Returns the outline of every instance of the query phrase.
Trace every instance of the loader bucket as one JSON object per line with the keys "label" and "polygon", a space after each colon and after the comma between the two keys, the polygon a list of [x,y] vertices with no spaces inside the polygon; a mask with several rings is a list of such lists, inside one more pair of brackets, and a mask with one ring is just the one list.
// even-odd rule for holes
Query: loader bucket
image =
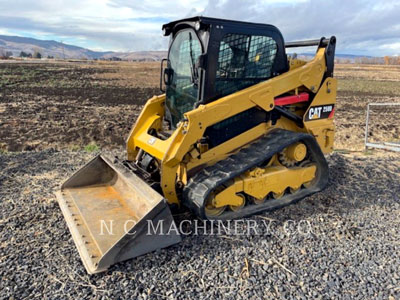
{"label": "loader bucket", "polygon": [[170,230],[175,224],[169,208],[164,198],[144,181],[120,163],[114,163],[103,155],[98,155],[64,183],[56,194],[60,206],[67,224],[85,267],[89,274],[101,272],[106,270],[113,264],[180,242],[181,238],[177,231]]}

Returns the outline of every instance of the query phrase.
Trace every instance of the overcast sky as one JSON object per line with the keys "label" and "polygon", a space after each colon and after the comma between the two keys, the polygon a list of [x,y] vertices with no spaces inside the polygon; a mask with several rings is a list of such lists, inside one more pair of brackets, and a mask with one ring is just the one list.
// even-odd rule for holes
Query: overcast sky
{"label": "overcast sky", "polygon": [[133,51],[146,50],[166,50],[168,40],[161,35],[161,25],[170,21],[191,16],[199,15],[273,24],[280,28],[286,41],[336,35],[338,42],[337,49],[338,53],[370,55],[400,55],[400,0],[394,0],[235,0],[105,0],[0,0],[0,34],[26,36],[41,39],[51,39],[96,50]]}

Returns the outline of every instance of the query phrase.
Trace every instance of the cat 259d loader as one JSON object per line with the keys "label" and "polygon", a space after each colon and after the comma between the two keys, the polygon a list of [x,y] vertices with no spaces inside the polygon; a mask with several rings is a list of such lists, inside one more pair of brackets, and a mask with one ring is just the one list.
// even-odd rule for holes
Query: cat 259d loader
{"label": "cat 259d loader", "polygon": [[[324,188],[328,181],[328,166],[323,154],[333,151],[334,127],[333,122],[337,83],[333,76],[336,37],[285,43],[279,30],[275,26],[202,17],[194,17],[165,24],[162,28],[165,36],[170,36],[168,59],[162,60],[160,86],[165,93],[148,100],[127,138],[127,157],[125,161],[100,154],[68,179],[56,193],[60,206],[84,264],[89,273],[102,272],[113,264],[179,242],[181,238],[178,232],[168,230],[174,224],[170,207],[187,207],[202,220],[224,220],[240,218],[289,205]],[[316,46],[317,50],[312,60],[305,61],[286,55],[286,48]],[[157,229],[155,234],[149,234],[149,226]]]}

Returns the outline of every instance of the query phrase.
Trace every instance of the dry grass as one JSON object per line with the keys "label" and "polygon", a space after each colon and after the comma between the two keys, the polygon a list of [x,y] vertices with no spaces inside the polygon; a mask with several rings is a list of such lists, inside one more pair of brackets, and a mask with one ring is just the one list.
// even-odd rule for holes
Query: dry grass
{"label": "dry grass", "polygon": [[93,80],[95,81],[99,79],[104,80],[111,82],[116,85],[127,87],[131,86],[146,87],[159,87],[159,82],[160,62],[104,62],[94,66],[101,67],[102,70],[108,70],[108,72],[97,73],[92,76]]}
{"label": "dry grass", "polygon": [[400,81],[400,66],[390,65],[369,65],[347,64],[337,64],[335,67],[335,76],[339,78],[365,79],[381,81],[385,80],[388,81]]}

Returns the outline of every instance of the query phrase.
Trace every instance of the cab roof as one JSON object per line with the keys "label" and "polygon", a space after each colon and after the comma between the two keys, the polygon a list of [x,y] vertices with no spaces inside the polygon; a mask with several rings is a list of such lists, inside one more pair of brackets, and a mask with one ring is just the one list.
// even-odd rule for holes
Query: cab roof
{"label": "cab roof", "polygon": [[278,28],[272,25],[268,24],[256,23],[240,21],[223,19],[218,18],[214,18],[199,16],[194,16],[196,17],[187,18],[174,21],[164,24],[162,27],[165,33],[165,35],[169,35],[173,30],[176,25],[185,24],[194,27],[197,21],[203,26],[216,25],[220,25],[225,26],[227,25],[235,27],[235,26],[242,27],[270,30],[276,31],[280,32]]}

